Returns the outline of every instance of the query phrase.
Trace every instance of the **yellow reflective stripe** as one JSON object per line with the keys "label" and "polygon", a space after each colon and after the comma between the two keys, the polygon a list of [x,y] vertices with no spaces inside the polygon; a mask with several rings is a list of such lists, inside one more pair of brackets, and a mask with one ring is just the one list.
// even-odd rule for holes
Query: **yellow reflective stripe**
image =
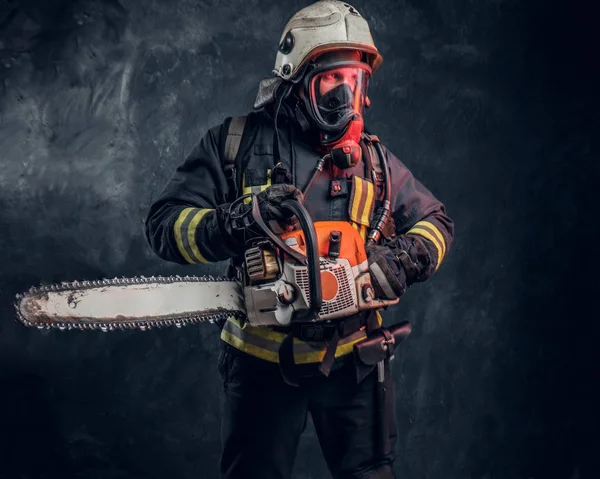
{"label": "yellow reflective stripe", "polygon": [[[267,169],[267,183],[263,185],[253,186],[246,186],[245,173],[243,173],[242,178],[242,196],[250,193],[258,193],[263,191],[267,189],[271,184],[271,169]],[[248,197],[243,200],[244,204],[250,204],[250,198]]]}
{"label": "yellow reflective stripe", "polygon": [[286,334],[281,332],[276,331],[263,327],[253,326],[246,322],[242,326],[239,319],[232,317],[227,320],[231,323],[236,327],[241,330],[245,333],[258,336],[275,342],[281,342],[285,338]]}
{"label": "yellow reflective stripe", "polygon": [[[236,348],[253,356],[272,362],[279,363],[279,347],[286,335],[285,333],[277,332],[265,327],[250,326],[247,322],[240,328],[240,321],[233,317],[229,317],[227,322],[239,331],[231,332],[227,326],[221,331],[221,339]],[[326,351],[326,344],[322,342],[304,342],[294,337],[293,341],[294,349],[294,360],[296,364],[305,364],[322,362]],[[366,338],[366,332],[358,331],[353,334],[340,340],[335,353],[335,358],[351,353],[354,345]],[[270,349],[252,343],[253,337],[270,340],[274,349]]]}
{"label": "yellow reflective stripe", "polygon": [[360,183],[365,183],[367,187],[367,195],[365,203],[363,209],[361,213],[361,219],[360,223],[363,225],[369,225],[369,214],[371,210],[371,206],[374,198],[374,192],[373,183],[360,179]]}
{"label": "yellow reflective stripe", "polygon": [[362,198],[362,181],[358,181],[358,177],[354,176],[353,179],[354,193],[353,198],[353,202],[351,210],[351,221],[355,221],[358,222],[358,212],[361,196]]}
{"label": "yellow reflective stripe", "polygon": [[439,240],[427,230],[420,228],[413,228],[406,234],[413,234],[422,236],[429,240],[433,243],[437,250],[438,254],[438,258],[436,266],[436,270],[441,263],[443,259],[443,251],[442,247],[439,243]]}
{"label": "yellow reflective stripe", "polygon": [[352,222],[351,224],[354,229],[358,231],[363,240],[366,240],[367,232],[367,227],[363,225],[361,225],[357,223]]}
{"label": "yellow reflective stripe", "polygon": [[188,237],[188,241],[191,249],[197,261],[195,262],[210,263],[201,253],[195,240],[196,229],[198,225],[202,219],[208,212],[214,210],[208,209],[200,209],[195,215],[189,224],[187,233]]}
{"label": "yellow reflective stripe", "polygon": [[174,228],[174,233],[178,249],[181,254],[188,263],[194,263],[186,251],[183,242],[181,229],[183,224],[187,217],[195,208],[185,208],[179,215],[175,223]]}
{"label": "yellow reflective stripe", "polygon": [[[318,363],[322,361],[326,353],[326,345],[323,348],[317,351],[309,353],[294,353],[294,359],[296,364]],[[352,352],[354,345],[366,339],[366,333],[364,333],[357,338],[342,344],[338,344],[334,357],[337,358],[343,356]]]}
{"label": "yellow reflective stripe", "polygon": [[358,231],[360,235],[363,240],[366,240],[366,227],[357,223],[351,223],[352,226]]}
{"label": "yellow reflective stripe", "polygon": [[[200,252],[195,240],[195,235],[197,227],[202,218],[211,210],[188,207],[181,211],[174,225],[174,234],[178,250],[188,263],[208,262]],[[185,240],[187,240],[188,248],[186,248]],[[190,215],[193,215],[190,222]]]}
{"label": "yellow reflective stripe", "polygon": [[260,192],[264,191],[265,190],[271,185],[270,176],[270,171],[272,170],[268,170],[268,177],[267,184],[263,185],[262,185],[258,187]]}
{"label": "yellow reflective stripe", "polygon": [[278,352],[276,352],[261,348],[245,341],[239,338],[228,331],[224,330],[221,333],[221,339],[237,349],[264,360],[276,363],[279,361]]}
{"label": "yellow reflective stripe", "polygon": [[363,240],[367,240],[368,227],[370,223],[370,215],[372,210],[375,197],[375,189],[374,184],[367,180],[354,175],[353,180],[351,203],[349,211],[349,220],[352,225],[360,234]]}
{"label": "yellow reflective stripe", "polygon": [[443,236],[439,230],[433,223],[426,221],[420,221],[413,226],[415,227],[424,226],[426,229],[429,228],[438,239],[442,247],[443,256],[445,257],[446,251],[446,245]]}

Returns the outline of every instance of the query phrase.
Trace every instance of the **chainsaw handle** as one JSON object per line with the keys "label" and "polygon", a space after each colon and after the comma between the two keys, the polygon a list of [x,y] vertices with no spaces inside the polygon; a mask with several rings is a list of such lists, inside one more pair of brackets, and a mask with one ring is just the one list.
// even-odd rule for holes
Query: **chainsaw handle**
{"label": "chainsaw handle", "polygon": [[286,200],[281,203],[281,207],[293,213],[298,219],[306,241],[307,263],[310,297],[310,307],[305,313],[297,315],[294,319],[298,321],[311,321],[316,318],[320,311],[322,304],[322,288],[320,270],[320,262],[317,237],[313,221],[303,204],[295,200]]}
{"label": "chainsaw handle", "polygon": [[284,242],[279,236],[275,235],[265,223],[260,213],[260,211],[256,197],[252,197],[252,216],[254,220],[258,225],[274,244],[275,244],[291,257],[303,265],[308,265],[308,259],[306,255],[293,249]]}
{"label": "chainsaw handle", "polygon": [[311,321],[316,318],[320,311],[322,304],[322,288],[320,272],[320,263],[317,237],[313,221],[303,204],[295,200],[286,200],[281,203],[281,207],[288,210],[297,217],[305,238],[306,244],[306,255],[288,246],[283,239],[273,233],[265,223],[261,216],[259,207],[255,197],[252,197],[252,215],[253,219],[269,238],[276,245],[301,264],[307,266],[309,282],[310,302],[310,308],[303,313],[296,313],[295,319],[298,321]]}

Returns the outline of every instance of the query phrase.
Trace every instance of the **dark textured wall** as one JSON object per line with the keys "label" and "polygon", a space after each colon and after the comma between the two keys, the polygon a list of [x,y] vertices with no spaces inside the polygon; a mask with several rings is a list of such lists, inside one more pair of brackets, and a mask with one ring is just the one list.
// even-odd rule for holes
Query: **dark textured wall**
{"label": "dark textured wall", "polygon": [[[215,366],[219,334],[214,326],[123,333],[38,332],[16,323],[11,304],[14,294],[36,283],[133,275],[222,273],[223,265],[185,267],[168,264],[155,257],[143,239],[143,220],[152,198],[206,129],[229,115],[244,114],[252,105],[259,79],[270,74],[279,37],[286,20],[309,1],[127,0],[4,0],[0,9],[0,478],[216,478],[219,453],[220,385]],[[354,4],[369,21],[385,62],[371,82],[369,124],[385,142],[445,204],[456,223],[456,245],[432,281],[413,287],[399,306],[386,313],[386,321],[410,319],[415,330],[394,364],[400,434],[397,477],[441,479],[575,479],[598,476],[592,465],[594,370],[592,360],[593,314],[583,309],[594,297],[597,281],[585,280],[597,253],[593,231],[597,165],[592,162],[599,117],[592,104],[597,89],[591,15],[579,5],[517,0],[360,1]],[[294,478],[303,479],[328,477],[311,427],[301,442]]]}

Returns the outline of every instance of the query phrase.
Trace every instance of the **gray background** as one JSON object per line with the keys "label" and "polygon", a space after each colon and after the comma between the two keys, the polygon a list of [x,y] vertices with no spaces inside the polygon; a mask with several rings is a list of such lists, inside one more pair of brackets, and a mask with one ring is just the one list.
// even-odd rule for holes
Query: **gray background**
{"label": "gray background", "polygon": [[[77,0],[5,0],[0,8],[0,478],[217,478],[221,387],[216,368],[218,330],[211,325],[157,331],[112,333],[42,332],[27,329],[14,320],[13,295],[35,284],[118,276],[223,273],[223,263],[205,267],[171,265],[155,257],[143,238],[143,222],[150,202],[204,132],[227,116],[244,114],[251,108],[259,79],[270,74],[280,34],[288,18],[309,1]],[[597,478],[592,466],[594,415],[593,316],[597,281],[593,279],[597,242],[594,232],[597,163],[591,163],[597,140],[596,79],[592,16],[577,4],[508,0],[400,1],[354,2],[369,22],[385,63],[371,81],[368,125],[446,205],[456,224],[456,245],[434,279],[411,289],[399,306],[387,312],[385,321],[412,320],[414,333],[394,362],[400,435],[397,477],[443,479]],[[301,441],[294,478],[303,479],[328,477],[312,425]]]}

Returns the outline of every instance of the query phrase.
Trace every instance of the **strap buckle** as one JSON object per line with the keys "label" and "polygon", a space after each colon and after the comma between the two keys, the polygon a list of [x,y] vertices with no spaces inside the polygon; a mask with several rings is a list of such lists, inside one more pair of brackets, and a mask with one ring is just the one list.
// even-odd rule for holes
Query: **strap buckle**
{"label": "strap buckle", "polygon": [[392,333],[386,328],[382,328],[381,331],[384,337],[380,343],[381,347],[387,354],[387,359],[394,359],[394,351],[395,339]]}
{"label": "strap buckle", "polygon": [[305,324],[304,324],[300,326],[300,339],[304,341],[318,341],[329,340],[332,336],[335,329],[334,325]]}
{"label": "strap buckle", "polygon": [[352,318],[333,323],[317,323],[299,324],[298,333],[298,338],[304,341],[329,341],[337,330],[340,339],[352,334],[360,330],[360,328],[366,325],[365,319],[360,317],[354,317]]}

